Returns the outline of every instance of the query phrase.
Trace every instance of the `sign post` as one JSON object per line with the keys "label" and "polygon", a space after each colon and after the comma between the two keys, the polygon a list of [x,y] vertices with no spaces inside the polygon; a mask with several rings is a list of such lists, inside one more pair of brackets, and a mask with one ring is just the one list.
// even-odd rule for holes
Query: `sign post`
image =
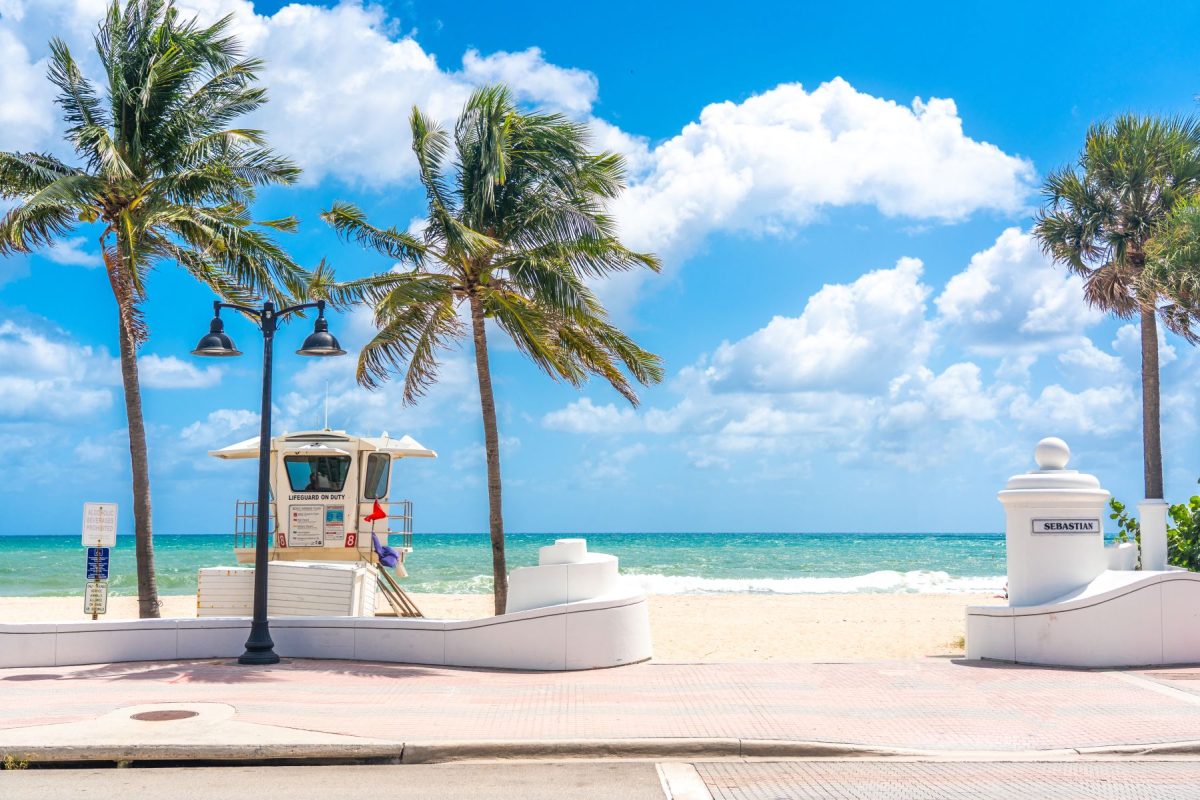
{"label": "sign post", "polygon": [[92,620],[97,620],[99,614],[106,613],[108,586],[110,548],[116,545],[117,505],[112,503],[84,503],[82,534],[82,545],[87,548],[86,563],[86,575],[84,613],[91,615]]}

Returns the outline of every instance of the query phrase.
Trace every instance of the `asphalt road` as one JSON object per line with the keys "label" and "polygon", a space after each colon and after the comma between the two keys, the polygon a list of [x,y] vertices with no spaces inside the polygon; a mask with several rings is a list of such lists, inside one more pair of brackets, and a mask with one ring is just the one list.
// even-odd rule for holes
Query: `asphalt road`
{"label": "asphalt road", "polygon": [[385,766],[236,767],[23,770],[0,772],[0,799],[9,800],[203,800],[383,800],[566,800],[664,800],[665,795],[653,762],[572,762],[535,764],[457,764]]}

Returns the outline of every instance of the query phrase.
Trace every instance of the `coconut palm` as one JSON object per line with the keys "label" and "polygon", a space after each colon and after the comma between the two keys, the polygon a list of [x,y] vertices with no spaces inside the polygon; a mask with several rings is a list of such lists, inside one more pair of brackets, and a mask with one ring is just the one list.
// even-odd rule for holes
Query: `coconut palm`
{"label": "coconut palm", "polygon": [[[507,594],[498,430],[485,320],[491,320],[521,351],[550,376],[579,387],[591,374],[601,376],[632,404],[638,403],[631,380],[645,385],[662,380],[662,362],[613,325],[586,281],[624,270],[660,267],[656,256],[631,251],[620,242],[604,204],[624,188],[624,164],[620,155],[589,152],[587,128],[556,114],[521,112],[504,86],[479,89],[468,99],[452,135],[414,107],[410,120],[414,149],[429,208],[422,233],[415,235],[398,229],[374,227],[357,207],[339,202],[322,216],[344,237],[372,248],[408,268],[345,286],[361,292],[373,304],[378,333],[363,349],[358,364],[358,380],[373,388],[395,371],[404,372],[403,401],[413,404],[436,379],[440,353],[469,334],[473,343],[484,431],[496,614],[505,611]],[[444,168],[452,155],[453,175]]]}
{"label": "coconut palm", "polygon": [[1157,500],[1163,497],[1160,413],[1158,318],[1172,331],[1191,337],[1193,320],[1186,298],[1177,296],[1168,280],[1154,280],[1147,271],[1148,251],[1172,211],[1200,192],[1200,123],[1191,118],[1159,118],[1128,115],[1090,127],[1078,161],[1048,175],[1043,188],[1047,203],[1037,216],[1034,232],[1046,253],[1084,279],[1085,297],[1090,304],[1123,319],[1138,317],[1140,324],[1145,497]]}
{"label": "coconut palm", "polygon": [[0,254],[25,253],[50,245],[83,223],[98,231],[99,248],[116,303],[120,361],[130,445],[140,615],[159,616],[153,557],[150,485],[136,352],[149,335],[141,313],[148,273],[157,266],[177,265],[227,299],[245,302],[255,295],[282,299],[281,289],[303,292],[304,274],[273,239],[272,230],[293,230],[296,221],[285,219],[255,223],[247,211],[259,185],[293,183],[299,169],[269,150],[260,131],[231,127],[231,122],[265,103],[265,91],[255,85],[262,62],[242,57],[237,40],[228,34],[229,16],[208,27],[180,19],[172,0],[112,0],[94,38],[105,82],[101,88],[85,78],[67,46],[57,38],[50,43],[49,78],[57,87],[68,140],[80,162],[74,166],[48,153],[0,152],[0,196],[19,202],[0,221]]}

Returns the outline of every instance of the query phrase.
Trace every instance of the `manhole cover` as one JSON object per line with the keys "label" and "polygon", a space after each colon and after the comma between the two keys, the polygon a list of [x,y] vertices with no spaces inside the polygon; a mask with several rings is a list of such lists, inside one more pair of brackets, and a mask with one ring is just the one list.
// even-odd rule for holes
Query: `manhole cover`
{"label": "manhole cover", "polygon": [[188,718],[198,716],[198,712],[186,710],[160,710],[154,711],[143,712],[131,715],[130,719],[141,721],[170,721]]}

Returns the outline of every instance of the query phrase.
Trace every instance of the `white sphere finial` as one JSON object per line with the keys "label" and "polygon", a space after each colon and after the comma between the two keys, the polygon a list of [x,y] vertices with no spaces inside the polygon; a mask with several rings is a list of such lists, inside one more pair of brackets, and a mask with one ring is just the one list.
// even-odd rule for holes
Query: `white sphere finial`
{"label": "white sphere finial", "polygon": [[1070,457],[1070,449],[1065,441],[1057,437],[1047,437],[1038,442],[1035,452],[1035,460],[1040,470],[1060,470],[1065,469]]}

